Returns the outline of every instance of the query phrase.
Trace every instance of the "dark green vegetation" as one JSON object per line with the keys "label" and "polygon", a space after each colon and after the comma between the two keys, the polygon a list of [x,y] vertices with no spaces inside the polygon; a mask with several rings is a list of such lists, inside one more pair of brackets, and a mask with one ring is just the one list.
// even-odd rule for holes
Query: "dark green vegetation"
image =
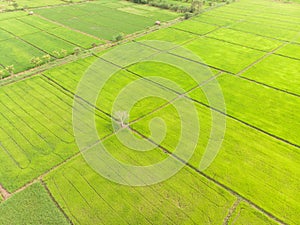
{"label": "dark green vegetation", "polygon": [[[0,202],[0,224],[17,224],[22,220],[30,219],[29,213],[35,215],[35,219],[47,219],[30,222],[38,224],[63,224],[68,222],[38,182],[19,193],[14,192],[36,178],[41,180],[59,206],[74,224],[273,224],[298,224],[300,207],[299,186],[300,169],[299,140],[300,113],[299,64],[300,28],[299,5],[262,0],[249,1],[244,0],[208,11],[190,19],[151,33],[121,46],[124,50],[117,55],[106,55],[102,52],[45,71],[1,87],[0,92],[0,184],[13,196]],[[0,14],[0,43],[5,52],[0,58],[1,65],[14,64],[17,70],[27,69],[25,61],[30,60],[29,47],[37,58],[49,53],[51,59],[64,57],[62,48],[70,55],[75,47],[88,48],[94,40],[107,39],[121,32],[127,34],[142,30],[158,18],[163,21],[175,18],[176,14],[147,6],[125,2],[96,1],[91,3],[36,9],[37,16],[25,16],[20,12]],[[109,72],[111,68],[118,70],[105,84],[96,101],[96,126],[99,138],[95,144],[86,139],[87,152],[97,155],[96,145],[100,139],[111,155],[125,163],[145,166],[172,157],[184,166],[181,171],[169,179],[154,185],[143,187],[134,187],[117,184],[101,176],[92,169],[82,157],[75,142],[72,124],[72,105],[77,86],[87,69],[97,60],[99,71],[92,70],[91,76]],[[143,99],[132,107],[129,118],[130,127],[114,133],[111,123],[113,102],[124,87],[139,81],[134,91],[126,94],[128,99],[145,94],[166,98],[150,97]],[[200,136],[193,155],[189,160],[182,162],[182,155],[177,155],[176,147],[181,137],[182,122],[187,125],[184,129],[190,132],[182,148],[187,150],[192,142],[195,125],[191,122],[192,112],[187,110],[190,103],[194,103],[200,123]],[[209,141],[216,143],[221,139],[223,141],[218,155],[208,168],[200,173],[199,166]],[[136,137],[151,147],[150,151],[140,152],[125,146],[118,138],[119,133],[133,132]],[[225,116],[226,128],[224,138],[210,138],[213,116]],[[226,111],[216,103],[222,102],[214,87],[214,81],[221,87],[226,105]],[[154,121],[156,117],[162,119],[167,131],[163,141],[156,137],[154,132],[163,130],[162,124]],[[125,58],[130,61],[140,54],[148,60],[130,65],[124,65]],[[154,175],[146,173],[139,177],[128,172],[128,177],[145,182]],[[103,158],[100,164],[110,169],[112,176],[121,174]],[[83,106],[92,111],[93,103],[86,99],[80,99]],[[97,89],[100,81],[87,83],[86,89]],[[17,202],[32,205],[28,212],[20,206],[16,207]],[[181,118],[175,105],[180,105],[187,117]],[[187,52],[166,42],[181,45],[192,52]],[[36,203],[29,202],[28,195],[36,197],[29,199],[44,198]],[[209,102],[203,90],[210,90],[212,97]],[[64,24],[72,29],[54,23],[42,17]],[[129,102],[117,105],[122,111]],[[11,57],[23,48],[17,59]],[[216,131],[222,130],[222,124],[217,124]],[[91,126],[82,120],[83,127]],[[55,49],[59,49],[60,55],[54,54]],[[97,31],[106,29],[104,35]],[[157,45],[156,40],[166,41]],[[160,61],[172,62],[175,66]],[[188,68],[189,74],[181,68]],[[176,82],[177,86],[168,81]]]}
{"label": "dark green vegetation", "polygon": [[57,207],[50,197],[47,192],[44,188],[40,183],[35,183],[30,186],[21,192],[16,194],[12,197],[0,205],[0,224],[37,224],[58,225],[56,224],[65,225],[70,224],[61,211]]}

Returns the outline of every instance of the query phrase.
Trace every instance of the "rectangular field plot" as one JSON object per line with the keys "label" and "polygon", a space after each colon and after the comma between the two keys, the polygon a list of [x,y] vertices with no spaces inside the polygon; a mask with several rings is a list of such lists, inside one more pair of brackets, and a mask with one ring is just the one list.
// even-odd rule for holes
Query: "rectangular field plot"
{"label": "rectangular field plot", "polygon": [[20,21],[16,19],[8,19],[10,20],[6,20],[0,21],[0,28],[13,34],[14,35],[18,36],[35,33],[40,31],[40,29],[34,27]]}
{"label": "rectangular field plot", "polygon": [[[200,38],[182,46],[190,50],[200,57],[203,61],[205,63],[210,66],[216,67],[219,69],[231,72],[232,73],[237,73],[254,62],[265,54],[265,53],[245,47],[243,47],[221,41],[207,38]],[[170,52],[180,55],[185,56],[182,52],[175,49]]]}
{"label": "rectangular field plot", "polygon": [[[40,32],[36,33],[22,36],[21,38],[26,41],[30,43],[34,46],[38,48],[55,57],[60,58],[70,54],[74,52],[76,45],[73,44],[54,36],[45,32]],[[66,51],[65,55],[60,53],[62,50],[66,50]],[[59,52],[59,55],[54,53],[55,52]]]}
{"label": "rectangular field plot", "polygon": [[44,188],[40,183],[35,183],[29,187],[19,193],[18,193],[0,205],[0,213],[1,215],[0,220],[0,224],[36,224],[43,225],[56,224],[65,225],[70,224],[63,214],[56,206]]}
{"label": "rectangular field plot", "polygon": [[102,44],[105,42],[104,41],[81,33],[64,27],[58,27],[53,29],[47,30],[47,32],[51,34],[74,44],[83,48],[87,49],[91,48],[95,44],[97,45]]}
{"label": "rectangular field plot", "polygon": [[27,24],[40,29],[43,30],[47,30],[53,28],[59,27],[59,25],[52,22],[46,20],[35,15],[30,15],[26,16],[25,16],[18,20],[20,21]]}
{"label": "rectangular field plot", "polygon": [[235,23],[237,20],[230,18],[222,18],[208,15],[204,14],[201,14],[197,16],[192,18],[192,20],[196,20],[197,21],[206,23],[221,26],[227,26],[227,25]]}
{"label": "rectangular field plot", "polygon": [[0,41],[6,40],[15,37],[13,35],[4,30],[0,29]]}
{"label": "rectangular field plot", "polygon": [[[144,224],[210,224],[208,223],[218,224],[222,222],[234,200],[233,196],[226,192],[188,168],[184,168],[173,177],[161,183],[149,186],[141,187],[135,187],[117,184],[103,177],[90,168],[82,158],[77,158],[64,166],[45,177],[45,181],[52,194],[74,223],[75,224],[97,224],[101,223],[105,224],[109,223],[118,224],[135,224],[139,223]],[[152,154],[148,158],[144,159],[138,157],[137,151],[129,149],[123,146],[122,148],[111,148],[107,146],[108,149],[112,149],[123,159],[129,158],[136,165],[141,165],[153,160],[161,159]],[[128,172],[128,176],[132,176],[132,179],[138,179],[142,183],[151,178],[150,174],[146,173],[136,177]],[[103,161],[102,165],[110,170],[113,176],[118,175],[119,171],[107,164]],[[117,146],[118,141],[115,137],[106,141]],[[154,149],[158,155],[165,155],[160,149]],[[136,153],[129,156],[125,153],[127,150]]]}
{"label": "rectangular field plot", "polygon": [[275,55],[271,55],[245,72],[241,76],[260,82],[264,83],[271,86],[299,95],[300,93],[300,80],[297,78],[299,77],[300,61],[299,60],[291,59],[284,57]]}
{"label": "rectangular field plot", "polygon": [[[167,29],[161,29],[136,39],[136,40],[153,47],[159,47],[160,50],[165,50],[174,47],[175,44],[180,45],[193,39],[199,38],[197,37],[199,36],[182,31],[170,28],[165,28]],[[151,45],[150,41],[154,41]],[[170,46],[169,42],[173,43]],[[159,41],[162,43],[157,44],[158,42]]]}
{"label": "rectangular field plot", "polygon": [[171,27],[176,28],[185,31],[200,35],[203,35],[212,31],[218,28],[218,26],[211,25],[206,23],[202,23],[194,20],[189,20],[177,24]]}
{"label": "rectangular field plot", "polygon": [[29,44],[22,41],[18,39],[13,38],[1,42],[1,48],[0,61],[2,65],[6,67],[12,65],[14,66],[14,73],[20,72],[33,67],[33,66],[30,62],[33,57],[40,57],[46,54],[42,51]]}
{"label": "rectangular field plot", "polygon": [[[223,75],[217,78],[217,82],[220,84],[225,101],[226,107],[226,113],[236,118],[261,129],[276,136],[300,146],[300,135],[296,128],[300,126],[300,100],[298,97],[271,89],[247,80],[242,79],[231,75]],[[202,91],[198,88],[193,91],[188,95],[195,99],[206,104],[206,99],[203,99]],[[213,87],[208,83],[206,88],[212,91],[212,96],[217,96]],[[222,110],[219,106],[211,106]],[[216,99],[214,100],[217,102],[220,100]]]}
{"label": "rectangular field plot", "polygon": [[[0,134],[1,140],[0,153],[1,164],[0,167],[0,177],[1,183],[8,191],[14,191],[51,168],[67,159],[78,151],[73,137],[72,116],[72,97],[67,95],[60,90],[46,82],[45,79],[40,77],[36,77],[1,87],[0,96],[1,101],[0,108],[1,125]],[[111,132],[107,121],[101,117],[96,117],[101,128],[99,137],[103,137]]]}
{"label": "rectangular field plot", "polygon": [[234,30],[230,29],[223,28],[215,31],[205,36],[210,37],[211,37],[222,40],[227,41],[231,43],[238,44],[253,48],[264,51],[269,51],[273,50],[283,44],[282,42],[266,38],[252,34]]}
{"label": "rectangular field plot", "polygon": [[264,24],[247,22],[242,22],[231,25],[230,28],[237,30],[248,32],[268,37],[275,38],[286,41],[293,41],[297,36],[299,32],[291,30],[278,28],[276,27],[269,26],[268,24]]}
{"label": "rectangular field plot", "polygon": [[275,52],[277,54],[278,54],[290,57],[297,59],[299,59],[300,61],[300,44],[289,44],[280,49]]}
{"label": "rectangular field plot", "polygon": [[[36,10],[37,13],[47,18],[58,22],[70,27],[104,39],[111,40],[116,35],[122,32],[128,34],[143,30],[145,27],[153,26],[156,20],[164,21],[176,18],[178,15],[170,12],[159,10],[153,11],[146,6],[142,9],[136,9],[136,11],[141,11],[145,14],[141,15],[134,13],[125,12],[120,10],[125,6],[121,4],[111,5],[103,4],[99,1],[94,3],[68,6],[58,8],[54,7],[53,8]],[[129,3],[131,7],[135,4]]]}
{"label": "rectangular field plot", "polygon": [[[200,122],[200,136],[193,156],[188,162],[199,169],[200,162],[209,162],[213,159],[212,163],[205,171],[206,174],[258,205],[279,218],[291,224],[297,224],[298,216],[298,212],[300,208],[298,193],[300,169],[298,165],[300,161],[300,156],[297,148],[275,139],[230,118],[226,118],[226,126],[219,120],[223,116],[216,112],[212,113],[208,108],[196,105]],[[186,150],[193,146],[192,141],[196,131],[195,123],[192,122],[193,117],[191,112],[187,111],[179,116],[178,111],[171,105],[146,117],[133,125],[135,129],[147,136],[162,126],[159,122],[151,124],[151,129],[147,128],[150,122],[153,118],[159,118],[165,122],[166,132],[164,139],[160,144],[165,148],[173,152],[180,142],[184,139],[185,146],[179,145]],[[221,140],[221,149],[206,149],[209,139],[213,147],[217,147]],[[189,104],[186,99],[180,99],[181,103],[176,103],[181,105],[181,109]],[[219,121],[212,127],[212,114],[215,121]],[[209,152],[218,153],[215,159]],[[214,132],[214,136],[209,136],[212,128]],[[225,131],[225,137],[222,136],[222,130]],[[185,123],[185,127],[180,125]],[[204,154],[205,151],[210,151]]]}

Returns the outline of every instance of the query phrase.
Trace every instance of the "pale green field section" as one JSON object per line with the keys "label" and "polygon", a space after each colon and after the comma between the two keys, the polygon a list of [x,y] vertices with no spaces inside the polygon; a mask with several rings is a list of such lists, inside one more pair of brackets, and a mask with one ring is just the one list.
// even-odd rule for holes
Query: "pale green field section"
{"label": "pale green field section", "polygon": [[[161,183],[149,186],[141,187],[134,187],[118,184],[107,180],[90,168],[82,158],[77,158],[49,175],[44,179],[51,192],[65,211],[75,224],[96,224],[100,223],[129,224],[165,224],[182,223],[189,224],[194,223],[198,224],[221,223],[231,205],[233,204],[234,197],[227,192],[208,181],[198,174],[189,168],[185,168],[171,178]],[[125,161],[140,165],[151,163],[153,159],[158,160],[163,157],[165,157],[163,152],[159,149],[154,149],[151,153],[147,153],[148,157],[140,157],[142,153],[128,149],[118,142],[117,138],[113,137],[104,142],[107,149],[111,150],[115,157],[121,158]],[[142,181],[152,175],[146,173],[139,177]],[[118,174],[117,168],[110,168],[112,174]],[[130,155],[127,154],[128,150],[132,152]],[[105,165],[105,160],[101,162]]]}
{"label": "pale green field section", "polygon": [[[225,113],[262,130],[299,146],[300,146],[300,137],[297,129],[300,125],[300,118],[298,118],[300,114],[300,101],[298,97],[278,91],[232,75],[222,75],[216,79],[222,89],[222,94],[223,94],[226,106],[226,112],[220,108],[221,103],[219,99],[215,99],[215,104],[209,104],[200,87],[189,93],[190,97],[217,109],[221,110]],[[213,90],[214,86],[208,83],[206,88]],[[211,92],[215,92],[213,96],[218,97],[216,90]]]}
{"label": "pale green field section", "polygon": [[292,59],[276,55],[271,55],[252,67],[241,75],[242,76],[251,79],[280,89],[298,95],[300,94],[300,80],[298,79],[300,66],[300,60]]}
{"label": "pale green field section", "polygon": [[[38,76],[33,78],[24,80],[13,84],[1,87],[0,93],[1,103],[0,107],[1,127],[0,131],[1,133],[0,159],[1,157],[0,176],[1,183],[8,191],[14,191],[33,179],[36,178],[53,167],[62,162],[77,152],[77,147],[74,139],[72,123],[72,97],[63,92],[50,84],[43,78]],[[110,133],[112,128],[108,120],[99,116],[97,118],[101,131],[99,130],[100,137],[103,137]]]}
{"label": "pale green field section", "polygon": [[[280,218],[292,224],[297,224],[299,207],[297,193],[299,182],[297,178],[300,172],[298,165],[300,159],[298,149],[275,139],[230,118],[226,118],[226,128],[223,127],[221,121],[222,116],[218,113],[212,114],[212,111],[205,107],[196,105],[198,112],[201,129],[198,143],[194,154],[189,163],[198,169],[209,139],[217,146],[220,140],[222,144],[218,152],[217,156],[209,167],[205,171],[205,173],[223,184],[231,188],[243,196]],[[150,133],[162,129],[163,125],[158,122],[151,125],[152,130],[149,130],[148,125],[152,119],[158,117],[162,119],[166,127],[167,133],[160,145],[173,152],[179,142],[182,131],[182,117],[180,117],[174,107],[170,105],[146,117],[133,125],[133,127],[145,135],[150,137]],[[193,122],[185,121],[188,125],[185,126],[185,131],[195,129],[195,125]],[[219,123],[212,128],[212,115],[214,115],[214,119],[219,119]],[[182,108],[191,100],[180,99]],[[214,129],[214,133],[219,135],[210,137],[211,129]],[[185,141],[187,150],[190,146],[190,141]],[[226,130],[224,140],[221,134],[224,129]],[[186,112],[186,118],[192,118],[187,114],[190,112]],[[159,139],[153,141],[160,141]]]}

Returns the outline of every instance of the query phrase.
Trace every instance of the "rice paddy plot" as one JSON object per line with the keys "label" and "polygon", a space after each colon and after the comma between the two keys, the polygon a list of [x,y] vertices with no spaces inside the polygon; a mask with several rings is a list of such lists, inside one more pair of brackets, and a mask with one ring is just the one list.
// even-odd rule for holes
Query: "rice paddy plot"
{"label": "rice paddy plot", "polygon": [[[21,37],[24,40],[28,42],[32,45],[40,49],[49,54],[57,58],[61,58],[73,53],[75,48],[77,46],[73,44],[54,36],[45,32],[40,32],[33,34],[25,35]],[[65,52],[60,52],[65,49]]]}
{"label": "rice paddy plot", "polygon": [[255,208],[244,202],[240,202],[230,219],[229,218],[228,224],[232,225],[235,224],[248,224],[246,223],[255,224],[274,225],[278,224],[277,223],[264,215],[264,214],[256,210]]}
{"label": "rice paddy plot", "polygon": [[[252,125],[278,137],[300,146],[300,137],[296,128],[300,126],[300,118],[297,117],[300,115],[300,101],[298,97],[275,90],[274,89],[265,87],[259,84],[230,75],[221,75],[217,80],[222,89],[226,105],[226,113],[240,120]],[[201,95],[201,88],[198,88],[189,93],[192,98],[202,102],[208,104],[203,95]],[[210,87],[210,83],[208,83],[206,88],[211,88],[212,91],[214,86]],[[210,105],[222,111],[218,106]],[[216,103],[220,99],[215,99]],[[217,96],[215,93],[213,96]]]}
{"label": "rice paddy plot", "polygon": [[216,17],[209,15],[207,15],[204,13],[192,18],[192,20],[193,20],[206,23],[215,25],[220,26],[226,26],[235,23],[237,20],[230,18],[226,18]]}
{"label": "rice paddy plot", "polygon": [[275,49],[284,43],[281,42],[276,40],[275,40],[267,38],[253,34],[243,32],[230,29],[223,28],[215,31],[206,35],[208,37],[210,37],[226,41],[232,43],[241,45],[245,45],[246,47],[250,47],[255,49],[269,52]]}
{"label": "rice paddy plot", "polygon": [[[71,161],[64,166],[45,177],[45,181],[52,194],[75,224],[115,223],[122,224],[133,224],[137,223],[150,224],[195,223],[221,223],[234,200],[232,195],[208,181],[190,169],[186,167],[170,179],[158,184],[142,187],[135,187],[117,184],[104,178],[89,167],[81,157]],[[116,137],[112,137],[104,142],[107,147],[115,152],[121,158],[133,161],[139,165],[144,164],[154,159],[159,160],[159,155],[163,156],[165,154],[159,149],[153,149],[157,153],[152,152],[147,158],[138,158],[138,152],[127,148],[123,145],[119,145]],[[107,166],[111,171],[114,176],[118,174],[117,168],[112,168],[104,162],[103,166]],[[147,173],[137,178],[143,180],[149,178],[150,174]],[[125,154],[129,149],[133,152],[130,156]],[[111,144],[114,148],[109,148]]]}
{"label": "rice paddy plot", "polygon": [[253,23],[245,21],[246,22],[242,22],[235,24],[231,25],[229,28],[242,31],[260,35],[268,37],[274,38],[285,41],[292,41],[298,36],[299,32],[291,30],[274,27],[270,26],[267,24]]}
{"label": "rice paddy plot", "polygon": [[105,42],[102,40],[100,40],[90,36],[88,36],[79,32],[63,27],[59,27],[46,31],[51,34],[74,44],[83,48],[88,49],[96,45],[104,44]]}
{"label": "rice paddy plot", "polygon": [[[189,161],[190,164],[198,168],[203,157],[209,139],[213,142],[214,146],[218,146],[218,140],[222,142],[221,148],[210,166],[205,171],[206,174],[240,194],[279,218],[291,224],[297,224],[299,205],[299,199],[295,199],[299,184],[298,177],[300,173],[298,165],[300,159],[298,148],[292,146],[281,141],[275,139],[263,133],[230,118],[226,118],[226,132],[224,138],[215,136],[210,137],[211,128],[215,133],[222,132],[222,124],[218,124],[212,128],[212,111],[205,107],[199,105],[197,108],[201,127],[199,140],[193,156]],[[167,131],[165,139],[159,144],[173,153],[181,134],[180,124],[184,121],[177,114],[175,108],[170,105],[144,118],[133,125],[133,128],[150,138],[151,130],[160,129],[161,124],[157,123],[153,124],[150,131],[148,125],[153,118],[159,118],[164,121]],[[184,129],[190,130],[194,129],[195,124],[191,124]],[[217,112],[214,119],[218,119],[220,115]],[[189,100],[181,99],[177,101],[191,101]],[[186,145],[190,142],[186,140]]]}
{"label": "rice paddy plot", "polygon": [[[149,12],[145,15],[139,15],[118,10],[120,7],[104,5],[96,1],[95,3],[83,4],[76,6],[67,6],[58,8],[54,7],[47,9],[42,9],[36,10],[36,13],[54,21],[55,21],[70,27],[104,39],[111,40],[116,35],[122,32],[128,34],[143,30],[145,28],[154,25],[155,20],[167,21],[165,20],[175,19],[178,15],[174,13],[163,11],[156,11],[146,10],[149,8],[144,6],[144,10]],[[130,4],[134,7],[134,2]]]}
{"label": "rice paddy plot", "polygon": [[46,53],[25,42],[18,39],[12,38],[7,40],[1,42],[1,46],[0,63],[5,67],[7,67],[13,65],[14,69],[13,72],[16,73],[32,68],[34,65],[30,63],[32,58],[35,57],[41,57]]}
{"label": "rice paddy plot", "polygon": [[[44,78],[38,77],[28,79],[9,85],[1,87],[0,97],[1,99],[0,111],[1,123],[1,146],[0,159],[1,157],[0,176],[1,183],[8,191],[13,191],[52,168],[77,152],[77,147],[74,140],[72,122],[72,98],[50,84]],[[104,117],[96,116],[98,123],[101,128],[99,135],[101,138],[110,133],[112,128]]]}
{"label": "rice paddy plot", "polygon": [[2,224],[31,224],[50,225],[54,225],[58,224],[65,225],[70,224],[68,220],[64,215],[57,207],[44,188],[40,183],[34,183],[29,187],[19,193],[16,194],[6,201],[0,205],[0,215],[1,213],[0,222]]}
{"label": "rice paddy plot", "polygon": [[282,48],[281,48],[274,53],[278,54],[294,58],[300,60],[300,44],[289,44],[287,45]]}
{"label": "rice paddy plot", "polygon": [[[199,36],[175,29],[169,28],[165,28],[167,29],[161,29],[136,39],[136,41],[141,41],[143,44],[143,41],[156,41],[166,42],[164,46],[162,43],[158,46],[157,44],[153,43],[154,48],[155,47],[159,47],[161,51],[162,50],[166,50],[170,48],[174,47],[174,44],[182,45],[186,42],[188,42],[193,39],[195,39]],[[151,46],[150,42],[146,44]],[[168,42],[174,43],[171,45]]]}
{"label": "rice paddy plot", "polygon": [[0,21],[0,28],[16,36],[20,36],[28,34],[36,33],[42,30],[39,29],[22,22],[17,19],[10,19],[8,20]]}
{"label": "rice paddy plot", "polygon": [[[190,50],[201,58],[203,62],[210,66],[233,73],[237,73],[242,70],[255,61],[263,56],[265,53],[260,51],[254,50],[249,48],[236,45],[217,40],[206,38],[199,38],[182,46]],[[185,54],[180,50],[175,49],[176,50],[169,51],[180,56],[185,56]]]}
{"label": "rice paddy plot", "polygon": [[252,67],[244,73],[240,75],[242,76],[265,84],[274,87],[299,95],[300,93],[300,82],[298,78],[300,65],[300,61],[298,60],[288,58],[276,55],[271,55]]}
{"label": "rice paddy plot", "polygon": [[193,33],[193,34],[204,35],[218,28],[218,26],[211,25],[209,24],[203,23],[193,20],[189,20],[177,24],[171,27],[176,28],[185,31]]}

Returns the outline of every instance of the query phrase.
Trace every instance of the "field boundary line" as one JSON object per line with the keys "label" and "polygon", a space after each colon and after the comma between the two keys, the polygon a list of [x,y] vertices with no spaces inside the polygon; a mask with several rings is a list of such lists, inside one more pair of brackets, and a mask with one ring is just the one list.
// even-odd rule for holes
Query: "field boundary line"
{"label": "field boundary line", "polygon": [[140,132],[129,126],[127,127],[134,132],[147,140],[151,143],[162,149],[164,151],[169,155],[173,157],[183,163],[190,168],[210,181],[219,187],[220,187],[227,191],[236,197],[246,202],[258,210],[262,213],[270,218],[271,218],[280,224],[284,225],[288,225],[286,223],[271,213],[261,207],[255,203],[245,197],[244,197],[236,191],[217,180],[211,177],[194,166],[182,159],[178,156],[173,153],[166,148],[157,143]]}
{"label": "field boundary line", "polygon": [[[47,30],[42,29],[34,25],[27,22],[21,20],[17,18],[16,19],[16,20],[20,20],[19,21],[35,28],[40,29],[41,29],[41,33],[45,33],[49,34],[49,35],[57,38],[71,44],[75,46],[80,47],[85,49],[85,48],[81,46],[76,43],[70,41],[64,38],[62,38],[56,35],[51,33]],[[54,28],[50,28],[51,30]]]}
{"label": "field boundary line", "polygon": [[264,134],[269,136],[279,141],[281,141],[285,143],[300,149],[300,145],[289,141],[285,139],[273,134],[262,129],[251,124],[233,116],[222,111],[218,109],[208,105],[202,102],[192,98],[188,96],[185,96],[186,98],[198,103],[200,103],[199,104],[211,109],[224,115],[230,118],[247,126],[260,132],[264,133]]}
{"label": "field boundary line", "polygon": [[267,53],[255,61],[250,64],[246,67],[234,75],[239,76],[244,73],[251,68],[262,61],[266,58],[271,55],[278,50],[284,47],[289,43],[287,42],[282,44],[276,48]]}
{"label": "field boundary line", "polygon": [[39,17],[40,17],[40,18],[52,23],[55,24],[59,25],[61,27],[68,28],[66,29],[72,30],[85,35],[88,36],[92,37],[98,40],[100,40],[106,42],[107,42],[107,40],[99,38],[99,37],[92,35],[82,31],[76,29],[65,25],[53,20],[47,18],[39,14],[34,14]]}
{"label": "field boundary line", "polygon": [[[182,56],[171,52],[165,51],[167,53],[180,58],[197,63],[201,65],[206,66],[210,68],[214,69],[220,72],[229,74],[234,76],[238,76],[236,74],[230,71],[225,70],[208,64]],[[242,79],[249,80],[247,81],[252,82],[278,91],[291,95],[295,96],[300,97],[300,95],[297,94],[289,91],[272,86],[267,84],[250,79],[241,75],[239,77]],[[146,44],[136,41],[135,42],[137,43],[154,49],[158,51],[165,52],[161,50]],[[273,53],[273,55],[276,55],[276,53]],[[189,40],[192,41],[194,40]]]}
{"label": "field boundary line", "polygon": [[72,225],[74,225],[74,224],[71,219],[70,219],[62,208],[58,203],[50,191],[46,183],[41,179],[39,179],[39,181],[46,191],[48,195],[52,201],[58,209],[64,216],[68,222]]}
{"label": "field boundary line", "polygon": [[223,225],[228,225],[229,223],[229,221],[235,211],[237,207],[240,203],[242,200],[241,198],[237,197],[236,201],[234,203],[229,210],[227,216],[224,218]]}
{"label": "field boundary line", "polygon": [[[202,102],[185,95],[189,92],[182,94],[177,92],[161,84],[158,85],[175,93],[179,95],[180,98],[184,94],[186,98],[196,102],[204,106],[222,114],[243,124],[249,127],[265,134],[275,139],[298,148],[300,148],[300,145],[292,142],[269,132],[264,130],[265,129],[260,128],[249,123],[234,116],[221,111],[222,110],[217,109]],[[224,73],[228,73],[226,71],[218,70],[220,73],[220,74]],[[281,91],[286,93],[287,94],[291,94],[289,93],[284,91],[280,89],[277,91]],[[197,63],[204,65],[208,66],[207,65],[200,62]],[[128,72],[132,73],[136,75],[138,75],[129,70]],[[118,65],[115,64],[111,62],[110,63],[116,66],[118,66]],[[151,82],[157,85],[157,83],[152,81]],[[231,73],[229,74],[236,76],[235,74]],[[244,77],[238,76],[242,79],[244,79]],[[150,80],[143,77],[143,78],[148,81]],[[176,98],[172,100],[172,102],[177,99],[178,98]],[[190,61],[196,62],[198,62],[194,60],[192,60]],[[175,54],[175,56],[179,56],[177,55]],[[110,61],[104,60],[108,62]],[[124,68],[120,66],[119,66],[121,68]],[[272,88],[276,90],[274,87]],[[144,116],[144,117],[148,115],[148,114]]]}

